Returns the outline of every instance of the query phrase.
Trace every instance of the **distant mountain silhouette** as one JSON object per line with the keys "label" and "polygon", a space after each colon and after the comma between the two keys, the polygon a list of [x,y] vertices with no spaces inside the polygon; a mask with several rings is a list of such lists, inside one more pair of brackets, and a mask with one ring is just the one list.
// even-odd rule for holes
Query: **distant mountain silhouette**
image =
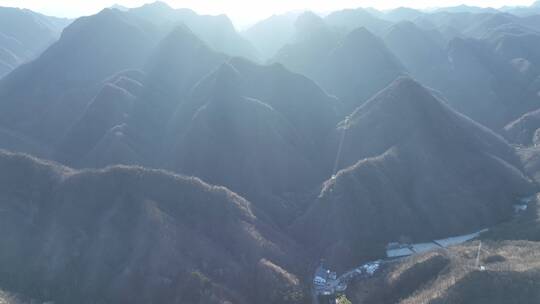
{"label": "distant mountain silhouette", "polygon": [[383,41],[364,28],[359,28],[349,33],[322,61],[322,64],[314,77],[326,89],[331,93],[339,97],[345,105],[345,109],[347,113],[353,110],[379,91],[385,87],[398,77],[406,72],[402,64],[386,46]]}
{"label": "distant mountain silhouette", "polygon": [[281,48],[293,39],[295,31],[295,22],[299,15],[298,13],[289,13],[281,15],[274,15],[257,23],[246,30],[243,34],[257,49],[263,60],[271,59],[277,52]]}
{"label": "distant mountain silhouette", "polygon": [[474,13],[466,12],[452,13],[441,11],[443,12],[436,12],[419,16],[414,22],[425,29],[433,29],[437,30],[443,34],[448,42],[449,41],[455,38],[462,38],[469,37],[464,33],[470,31],[471,28],[477,28],[476,34],[479,35],[484,34],[479,30],[486,29],[479,25],[492,18],[496,14],[492,13]]}
{"label": "distant mountain silhouette", "polygon": [[348,283],[347,296],[355,303],[475,302],[477,293],[469,292],[479,285],[493,291],[485,299],[495,303],[512,298],[536,303],[535,266],[530,265],[538,237],[538,201],[531,201],[526,211],[515,213],[513,205],[540,190],[540,14],[510,14],[508,9],[448,8],[440,11],[347,9],[323,15],[307,11],[270,17],[239,34],[227,16],[200,15],[189,9],[174,9],[159,1],[136,8],[112,8],[73,21],[46,17],[26,10],[0,8],[0,148],[18,152],[0,151],[0,300],[15,303],[309,303],[313,271],[321,261],[340,273],[367,261],[383,259],[388,242],[423,242],[490,228],[482,237],[496,256],[479,258],[486,272],[468,266],[475,257],[478,242],[383,265],[373,276]]}
{"label": "distant mountain silhouette", "polygon": [[325,90],[341,99],[344,104],[344,113],[349,113],[400,75],[405,73],[405,69],[396,57],[387,48],[382,40],[364,28],[355,29],[342,38],[320,18],[310,13],[306,13],[298,19],[297,42],[285,46],[276,56],[273,61],[281,63],[290,69],[304,74],[318,82]]}
{"label": "distant mountain silhouette", "polygon": [[518,16],[529,16],[536,15],[540,14],[540,6],[538,1],[534,1],[530,6],[506,6],[501,8],[501,11],[507,12]]}
{"label": "distant mountain silhouette", "polygon": [[[416,23],[402,22],[395,25],[386,33],[384,39],[390,49],[403,63],[414,78],[442,93],[453,108],[479,122],[497,131],[501,130],[505,125],[526,113],[537,108],[540,101],[537,93],[540,89],[538,80],[538,51],[540,44],[540,35],[532,29],[521,24],[522,20],[516,17],[500,14],[481,14],[475,24],[469,14],[465,14],[471,23],[462,29],[458,37],[451,38],[446,46],[444,35],[437,27],[426,29]],[[461,20],[466,17],[456,17]]]}
{"label": "distant mountain silhouette", "polygon": [[447,68],[447,59],[446,46],[442,41],[442,34],[435,30],[427,30],[421,28],[411,21],[402,21],[392,26],[386,33],[383,38],[388,47],[399,59],[404,65],[410,73],[423,83],[430,85],[437,80],[438,76],[441,72],[448,73],[440,70]]}
{"label": "distant mountain silhouette", "polygon": [[146,4],[141,7],[129,10],[128,13],[146,20],[158,26],[167,32],[173,29],[181,23],[185,24],[196,35],[206,43],[217,51],[225,53],[231,56],[240,56],[255,60],[259,57],[254,46],[237,32],[229,18],[225,15],[214,16],[208,15],[200,15],[189,9],[173,9],[165,3],[160,1]]}
{"label": "distant mountain silhouette", "polygon": [[476,20],[467,28],[463,32],[464,36],[475,38],[484,38],[498,28],[515,22],[516,20],[515,16],[508,14],[499,13],[497,14],[490,14],[477,16],[477,20]]}
{"label": "distant mountain silhouette", "polygon": [[268,294],[263,291],[270,287],[283,293],[273,294],[272,303],[299,303],[303,292],[297,276],[299,267],[298,250],[288,238],[276,230],[253,210],[250,202],[224,188],[209,185],[195,178],[183,177],[161,171],[130,167],[115,167],[97,171],[78,171],[25,156],[0,151],[1,228],[6,235],[0,241],[3,249],[0,255],[3,285],[43,301],[93,303],[97,301],[141,303],[168,301],[174,299],[196,303],[221,303],[225,301],[244,303],[267,301]]}
{"label": "distant mountain silhouette", "polygon": [[296,19],[294,37],[292,41],[281,48],[270,61],[272,63],[278,62],[284,65],[289,69],[296,72],[301,73],[314,79],[318,69],[318,65],[328,54],[336,46],[342,35],[335,29],[326,24],[321,17],[311,12],[305,12]]}
{"label": "distant mountain silhouette", "polygon": [[360,27],[363,27],[376,34],[380,34],[389,27],[390,27],[392,23],[374,16],[364,9],[359,8],[357,9],[347,9],[339,11],[334,12],[330,14],[324,18],[325,22],[329,25],[337,28],[347,33]]}
{"label": "distant mountain silhouette", "polygon": [[109,7],[112,9],[116,9],[122,11],[127,11],[131,8],[129,8],[119,4],[115,4]]}
{"label": "distant mountain silhouette", "polygon": [[336,265],[344,265],[380,255],[386,243],[407,237],[419,242],[443,236],[463,233],[491,225],[507,218],[512,214],[512,205],[519,198],[535,191],[531,181],[522,174],[520,161],[512,148],[504,140],[485,128],[449,108],[418,83],[402,77],[358,109],[345,121],[337,132],[346,132],[338,168],[344,168],[333,178],[326,182],[320,195],[308,212],[299,219],[292,228],[295,234],[306,243],[319,249]]}
{"label": "distant mountain silhouette", "polygon": [[58,39],[63,28],[68,25],[71,21],[67,19],[63,19],[42,15],[29,10],[5,7],[0,7],[0,79],[21,64],[33,59]]}
{"label": "distant mountain silhouette", "polygon": [[453,6],[449,7],[444,7],[436,9],[435,12],[454,13],[471,13],[475,14],[484,13],[496,13],[500,12],[497,9],[489,7],[483,7],[471,6],[462,4],[462,5]]}
{"label": "distant mountain silhouette", "polygon": [[414,9],[405,7],[400,7],[385,12],[380,17],[393,22],[409,21],[413,21],[418,18],[424,15],[425,13],[419,10]]}
{"label": "distant mountain silhouette", "polygon": [[102,81],[113,74],[125,69],[141,67],[155,43],[154,39],[155,33],[150,25],[141,24],[139,20],[116,10],[107,9],[96,15],[80,18],[65,29],[59,41],[54,44],[36,60],[20,67],[0,81],[0,124],[21,132],[47,143],[55,143],[83,112],[87,104],[97,92]]}
{"label": "distant mountain silhouette", "polygon": [[[535,54],[539,46],[540,36],[519,28],[499,27],[482,40],[456,40],[451,43],[449,53],[453,68],[457,76],[454,81],[449,82],[450,86],[457,85],[461,90],[452,89],[459,94],[452,94],[450,90],[441,89],[449,98],[458,110],[462,111],[477,120],[497,129],[518,118],[525,113],[537,108],[540,101],[537,93],[540,89],[536,80],[539,74],[536,69],[538,60]],[[483,83],[477,81],[478,85],[474,91],[467,90],[465,83],[480,75]],[[473,94],[482,94],[483,96],[473,97]],[[470,104],[474,99],[476,104]],[[491,113],[487,112],[489,107]]]}
{"label": "distant mountain silhouette", "polygon": [[212,49],[197,36],[188,28],[184,26],[178,26],[171,31],[159,44],[150,57],[145,68],[148,71],[147,84],[151,89],[160,91],[163,94],[171,95],[176,98],[185,96],[199,80],[205,76],[223,62],[227,60],[227,56]]}

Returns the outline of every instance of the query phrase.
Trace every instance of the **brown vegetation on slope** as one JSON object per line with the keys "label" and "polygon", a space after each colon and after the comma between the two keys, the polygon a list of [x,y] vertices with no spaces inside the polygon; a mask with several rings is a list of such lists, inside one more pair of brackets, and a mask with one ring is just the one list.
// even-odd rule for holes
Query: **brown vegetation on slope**
{"label": "brown vegetation on slope", "polygon": [[380,257],[387,243],[406,237],[417,242],[466,233],[487,227],[508,219],[512,213],[512,206],[521,197],[534,193],[535,188],[529,179],[521,173],[519,160],[512,148],[502,138],[451,109],[435,97],[424,87],[410,79],[403,78],[398,80],[354,112],[351,117],[342,123],[342,132],[346,132],[339,165],[344,168],[333,178],[326,182],[320,195],[309,211],[294,224],[293,231],[298,237],[337,265],[355,266],[362,260]]}
{"label": "brown vegetation on slope", "polygon": [[219,303],[226,300],[236,303],[248,303],[260,301],[260,290],[268,283],[283,291],[276,300],[295,294],[295,304],[302,300],[303,292],[299,282],[292,273],[302,273],[297,264],[298,250],[292,242],[252,211],[250,203],[227,189],[208,185],[198,179],[178,176],[161,171],[130,167],[115,167],[94,171],[77,171],[17,154],[0,152],[0,228],[4,236],[0,241],[0,283],[9,290],[17,291],[42,300],[52,300],[62,303],[128,302],[133,303],[164,302],[184,303],[187,298],[192,303]]}
{"label": "brown vegetation on slope", "polygon": [[348,296],[353,303],[378,304],[394,303],[407,304],[415,304],[430,303],[435,304],[458,303],[492,304],[515,303],[538,303],[540,299],[540,244],[535,242],[517,241],[505,241],[503,242],[483,242],[479,263],[483,270],[476,266],[476,261],[479,243],[475,242],[465,245],[412,257],[389,267],[382,273],[373,278],[357,282],[349,287]]}

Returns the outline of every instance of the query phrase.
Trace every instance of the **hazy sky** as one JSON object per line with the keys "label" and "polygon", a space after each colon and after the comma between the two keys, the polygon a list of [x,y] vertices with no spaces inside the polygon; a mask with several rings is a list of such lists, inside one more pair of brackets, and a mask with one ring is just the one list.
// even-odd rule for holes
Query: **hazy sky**
{"label": "hazy sky", "polygon": [[[319,12],[326,12],[342,8],[363,7],[374,7],[380,9],[386,9],[403,6],[418,8],[450,6],[463,4],[486,7],[498,7],[506,5],[529,5],[535,0],[413,0],[165,0],[171,7],[189,7],[200,13],[213,14],[225,13],[231,17],[236,24],[244,25],[269,16],[275,13],[282,13],[286,11],[308,9]],[[11,6],[28,8],[51,15],[70,17],[93,14],[105,7],[111,6],[115,3],[130,7],[140,6],[145,3],[154,2],[154,0],[0,0],[0,6]]]}

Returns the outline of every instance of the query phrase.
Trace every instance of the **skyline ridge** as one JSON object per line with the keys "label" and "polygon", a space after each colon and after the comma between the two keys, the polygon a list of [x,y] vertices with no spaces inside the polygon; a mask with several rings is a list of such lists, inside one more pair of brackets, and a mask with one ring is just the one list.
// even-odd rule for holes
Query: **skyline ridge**
{"label": "skyline ridge", "polygon": [[71,1],[57,0],[45,3],[34,0],[0,0],[0,7],[12,7],[31,10],[46,15],[63,18],[75,18],[95,14],[105,8],[116,7],[134,8],[157,2],[163,2],[175,9],[186,8],[205,15],[227,15],[238,29],[241,30],[274,15],[279,15],[294,12],[312,11],[318,14],[325,15],[338,10],[361,8],[378,10],[382,12],[400,8],[410,8],[429,12],[440,9],[463,6],[499,9],[517,7],[525,7],[534,5],[537,1],[531,0],[501,0],[495,1],[473,0],[458,1],[452,0],[440,0],[436,1],[418,0],[399,1],[395,0],[376,1],[366,0],[340,0],[330,3],[323,1],[309,1],[305,0],[288,3],[277,3],[273,1],[247,1],[243,0],[227,1],[205,0],[201,1],[191,0],[182,1],[172,0],[162,0],[158,1],[150,0],[102,0],[89,2],[83,1]]}

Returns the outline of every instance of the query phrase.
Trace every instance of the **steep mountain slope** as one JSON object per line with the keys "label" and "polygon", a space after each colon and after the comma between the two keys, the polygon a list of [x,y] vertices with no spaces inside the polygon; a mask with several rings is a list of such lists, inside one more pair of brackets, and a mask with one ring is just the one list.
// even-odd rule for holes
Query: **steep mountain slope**
{"label": "steep mountain slope", "polygon": [[126,123],[138,95],[137,88],[142,91],[142,84],[134,79],[128,78],[129,72],[123,75],[119,75],[106,82],[101,90],[88,106],[83,115],[69,130],[56,149],[55,159],[60,160],[64,163],[70,165],[79,165],[95,167],[101,167],[98,165],[119,164],[131,164],[130,157],[125,156],[115,162],[99,162],[95,164],[86,162],[87,154],[97,146],[103,139],[109,130],[116,128]]}
{"label": "steep mountain slope", "polygon": [[329,26],[319,17],[311,13],[306,13],[297,20],[297,42],[288,45],[281,49],[272,61],[281,63],[291,70],[301,73],[313,79],[331,94],[337,96],[344,104],[343,113],[349,113],[399,76],[405,73],[405,69],[396,57],[388,50],[383,41],[363,27],[353,30],[343,38]]}
{"label": "steep mountain slope", "polygon": [[391,51],[389,51],[383,41],[364,28],[358,28],[349,33],[323,60],[314,78],[329,92],[339,97],[345,105],[345,112],[349,113],[364,102],[369,98],[392,82],[399,76],[405,73],[405,69]]}
{"label": "steep mountain slope", "polygon": [[392,26],[383,37],[384,40],[389,49],[395,54],[413,76],[424,84],[437,87],[437,81],[441,81],[441,74],[447,74],[449,67],[446,50],[446,46],[441,43],[443,39],[442,34],[435,30],[426,30],[409,21],[402,21]]}
{"label": "steep mountain slope", "polygon": [[295,32],[293,41],[282,47],[269,62],[274,63],[280,63],[284,65],[289,69],[295,72],[301,73],[311,78],[315,78],[319,68],[318,66],[331,50],[335,48],[341,36],[337,31],[325,23],[321,17],[311,12],[305,12],[296,19],[295,26]]}
{"label": "steep mountain slope", "polygon": [[131,167],[115,167],[98,171],[77,171],[21,155],[0,152],[0,210],[0,226],[5,235],[0,241],[3,249],[0,255],[0,284],[7,289],[20,292],[44,301],[89,303],[104,302],[153,303],[157,302],[192,303],[250,303],[264,301],[256,291],[270,284],[284,291],[280,298],[273,299],[278,303],[300,303],[302,290],[295,275],[284,269],[295,269],[296,250],[294,244],[253,211],[249,202],[224,188],[208,185],[195,178],[183,177],[160,171]]}
{"label": "steep mountain slope", "polygon": [[[284,223],[290,221],[298,211],[294,203],[280,196],[285,193],[317,185],[324,177],[325,154],[317,149],[335,124],[337,117],[332,100],[306,79],[291,73],[278,66],[261,67],[242,61],[235,60],[228,64],[224,64],[214,73],[200,83],[189,103],[177,109],[175,132],[180,139],[172,154],[175,170],[186,174],[198,176],[212,183],[224,185],[256,202],[256,206],[268,212],[276,222]],[[261,83],[271,83],[272,90],[265,88]],[[301,111],[307,108],[311,108],[309,113]],[[306,90],[306,85],[317,91]]]}
{"label": "steep mountain slope", "polygon": [[[320,166],[325,162],[324,155],[320,149],[326,144],[327,138],[339,121],[342,104],[336,98],[328,96],[317,84],[302,75],[291,72],[280,64],[266,65],[259,65],[240,58],[233,58],[229,62],[241,76],[238,87],[242,95],[257,99],[269,105],[286,118],[288,122],[295,128],[295,132],[302,138],[305,144],[303,153]],[[201,87],[194,91],[192,98],[201,107],[201,97],[206,96],[204,90],[208,87],[201,83]],[[182,106],[178,111],[185,111]]]}
{"label": "steep mountain slope", "polygon": [[145,69],[148,73],[147,82],[148,89],[158,91],[160,94],[179,99],[186,96],[197,82],[222,63],[229,57],[214,50],[205,43],[187,27],[183,26],[178,26],[171,31],[158,45],[152,53],[146,65]]}
{"label": "steep mountain slope", "polygon": [[[334,98],[328,96],[312,81],[301,75],[290,72],[281,65],[260,66],[242,58],[233,58],[221,69],[216,69],[227,57],[210,49],[184,27],[179,27],[161,42],[145,69],[145,74],[123,73],[109,79],[78,121],[71,127],[56,150],[56,160],[79,167],[100,167],[113,164],[136,164],[167,169],[200,177],[209,182],[226,186],[256,202],[257,206],[268,212],[274,221],[282,223],[291,221],[301,208],[289,193],[317,186],[329,175],[331,163],[328,150],[324,148],[338,120],[341,104]],[[224,93],[233,89],[231,97]],[[228,76],[218,77],[222,71]],[[232,73],[227,74],[227,66]]]}
{"label": "steep mountain slope", "polygon": [[512,204],[520,197],[530,194],[534,189],[530,181],[519,171],[520,163],[512,148],[502,139],[488,130],[454,111],[436,98],[426,89],[410,79],[404,78],[398,80],[354,112],[340,127],[345,135],[337,168],[345,168],[334,177],[326,182],[320,196],[307,213],[298,220],[293,229],[297,236],[309,245],[317,248],[336,265],[347,265],[366,258],[380,256],[386,243],[405,237],[420,241],[463,233],[488,226],[508,218],[512,213]]}
{"label": "steep mountain slope", "polygon": [[424,14],[414,21],[416,24],[420,25],[426,29],[434,29],[438,30],[445,35],[447,42],[455,38],[463,38],[467,37],[464,33],[470,28],[482,23],[487,19],[492,18],[494,14],[490,13],[480,13],[460,12],[452,13],[442,11],[444,12],[437,12],[429,14]]}
{"label": "steep mountain slope", "polygon": [[[445,88],[441,87],[441,91],[448,94],[448,98],[456,109],[489,126],[496,129],[502,129],[505,125],[530,111],[537,109],[540,103],[538,79],[538,61],[536,54],[540,35],[515,27],[499,27],[482,40],[455,40],[450,44],[449,55],[453,69],[453,75]],[[476,81],[476,86],[475,90],[468,89],[466,84],[471,81]]]}
{"label": "steep mountain slope", "polygon": [[280,15],[274,15],[257,23],[246,30],[243,34],[256,48],[264,61],[271,58],[276,54],[278,50],[291,41],[294,36],[295,30],[294,24],[299,15],[296,13],[288,13]]}
{"label": "steep mountain slope", "polygon": [[388,50],[383,41],[374,35],[365,28],[361,27],[353,30],[344,37],[332,27],[326,24],[324,20],[312,13],[306,13],[297,19],[297,40],[281,49],[272,61],[281,63],[291,70],[301,73],[313,79],[331,94],[339,97],[344,104],[343,113],[349,113],[400,75],[405,73],[405,69],[396,57]]}
{"label": "steep mountain slope", "polygon": [[399,23],[392,27],[385,37],[385,41],[389,47],[404,64],[414,77],[426,85],[442,92],[451,106],[458,111],[497,131],[501,130],[504,126],[528,112],[537,109],[540,103],[538,78],[539,74],[537,53],[540,45],[540,35],[534,31],[511,21],[510,23],[499,25],[493,27],[487,26],[480,38],[452,38],[446,47],[441,41],[444,34],[435,29],[426,30],[415,24],[408,22]]}
{"label": "steep mountain slope", "polygon": [[214,16],[208,15],[200,15],[189,9],[173,9],[165,3],[159,1],[137,8],[131,9],[128,13],[146,20],[158,26],[167,32],[182,23],[184,24],[207,44],[216,50],[232,56],[240,56],[255,60],[259,57],[256,50],[250,42],[245,39],[237,32],[229,18],[225,15]]}
{"label": "steep mountain slope", "polygon": [[58,39],[63,28],[69,24],[71,20],[57,18],[46,16],[27,10],[5,7],[0,7],[0,79],[19,65],[36,57],[50,45]]}
{"label": "steep mountain slope", "polygon": [[164,154],[164,150],[174,142],[174,138],[168,137],[169,122],[178,106],[184,102],[192,89],[200,80],[227,59],[225,55],[215,52],[184,26],[179,26],[166,36],[151,53],[144,68],[144,73],[139,72],[123,73],[107,80],[101,90],[75,124],[71,127],[58,146],[56,159],[77,167],[83,166],[98,167],[117,163],[128,164],[141,164],[161,167],[165,161],[158,162],[159,157]]}
{"label": "steep mountain slope", "polygon": [[87,104],[99,89],[101,81],[121,70],[140,67],[154,44],[154,33],[151,26],[116,10],[107,9],[96,15],[78,19],[63,32],[62,37],[36,60],[20,67],[0,82],[0,124],[15,131],[21,132],[31,137],[40,139],[44,144],[55,143],[83,112]]}

